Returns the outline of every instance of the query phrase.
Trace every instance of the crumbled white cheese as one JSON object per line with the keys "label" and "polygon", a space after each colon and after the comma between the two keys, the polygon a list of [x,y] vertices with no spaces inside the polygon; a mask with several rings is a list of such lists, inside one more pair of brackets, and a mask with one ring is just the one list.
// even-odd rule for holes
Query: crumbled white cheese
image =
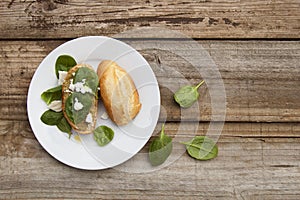
{"label": "crumbled white cheese", "polygon": [[73,79],[71,79],[70,82],[69,89],[72,91],[79,92],[83,94],[88,93],[92,93],[91,87],[90,89],[89,87],[84,85],[85,83],[85,79],[82,80],[82,82],[78,82],[74,84],[73,83]]}
{"label": "crumbled white cheese", "polygon": [[77,98],[75,98],[74,109],[77,111],[81,110],[83,108],[83,104],[80,102],[79,102]]}
{"label": "crumbled white cheese", "polygon": [[84,90],[88,93],[93,93],[91,88],[87,87],[89,86],[84,86]]}
{"label": "crumbled white cheese", "polygon": [[68,89],[67,89],[63,91],[69,93],[72,91]]}
{"label": "crumbled white cheese", "polygon": [[74,79],[70,79],[69,89],[72,91],[74,91],[75,85],[74,87],[73,80]]}
{"label": "crumbled white cheese", "polygon": [[75,76],[75,72],[73,72],[72,75]]}
{"label": "crumbled white cheese", "polygon": [[59,76],[58,81],[58,85],[62,85],[67,75],[67,72],[65,71],[58,71]]}
{"label": "crumbled white cheese", "polygon": [[58,112],[62,111],[62,101],[60,100],[55,100],[51,102],[48,106],[48,108],[56,112]]}
{"label": "crumbled white cheese", "polygon": [[74,88],[76,92],[80,92],[84,94],[85,92],[83,82],[78,82],[74,84],[74,87],[76,88]]}
{"label": "crumbled white cheese", "polygon": [[109,116],[108,116],[107,112],[104,111],[104,112],[101,116],[102,119],[107,120]]}
{"label": "crumbled white cheese", "polygon": [[85,121],[88,123],[92,123],[93,121],[92,115],[93,114],[89,113],[86,118]]}

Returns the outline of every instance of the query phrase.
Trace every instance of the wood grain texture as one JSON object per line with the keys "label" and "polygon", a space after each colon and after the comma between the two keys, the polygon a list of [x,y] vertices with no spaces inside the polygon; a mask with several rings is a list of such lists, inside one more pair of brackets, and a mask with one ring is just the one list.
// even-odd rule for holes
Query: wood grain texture
{"label": "wood grain texture", "polygon": [[[150,173],[128,173],[115,169],[111,169],[99,171],[85,171],[67,167],[44,153],[40,158],[32,156],[28,158],[20,156],[0,156],[0,178],[0,199],[95,199],[151,199],[155,198],[166,199],[180,199],[184,198],[193,199],[209,199],[217,197],[221,199],[294,199],[299,197],[300,178],[299,165],[299,138],[294,139],[284,138],[268,138],[263,140],[258,138],[247,138],[223,137],[219,141],[219,155],[216,159],[205,162],[196,161],[184,154],[175,162],[165,168]],[[18,152],[28,151],[23,149]]]}
{"label": "wood grain texture", "polygon": [[[221,137],[218,142],[219,150],[219,156],[215,159],[205,162],[197,161],[189,157],[186,153],[182,153],[183,146],[177,142],[186,140],[196,135],[204,135],[208,124],[200,124],[195,134],[192,130],[193,124],[186,123],[187,132],[177,133],[179,123],[167,123],[165,132],[175,138],[174,148],[171,156],[179,154],[178,160],[157,171],[144,173],[128,173],[121,168],[117,168],[98,171],[85,171],[67,167],[50,156],[42,149],[31,132],[28,121],[1,121],[0,140],[0,199],[124,199],[151,199],[156,198],[167,199],[171,197],[175,199],[189,198],[190,199],[209,198],[232,199],[293,199],[298,197],[300,184],[299,179],[299,159],[300,154],[299,123],[274,124],[250,123],[231,123],[225,124]],[[133,158],[138,166],[143,165],[137,158],[146,157],[149,143]],[[161,125],[158,123],[154,135],[158,133]]]}
{"label": "wood grain texture", "polygon": [[[226,121],[239,122],[300,122],[300,68],[299,64],[300,54],[299,41],[280,41],[276,42],[250,41],[200,41],[203,51],[210,55],[218,68],[225,86],[226,96]],[[162,111],[159,120],[178,121],[210,121],[212,116],[212,104],[210,92],[218,88],[214,87],[209,88],[206,84],[199,89],[201,96],[198,103],[199,109],[181,110],[173,100],[173,92],[188,81],[192,84],[196,84],[203,79],[214,82],[216,77],[205,77],[205,72],[210,68],[198,68],[173,52],[147,48],[148,44],[156,42],[163,43],[164,40],[155,41],[127,40],[126,42],[140,51],[150,64],[158,80],[161,91]],[[30,81],[39,64],[48,53],[63,41],[2,41],[0,47],[1,52],[0,59],[1,76],[0,99],[0,120],[27,120],[26,111],[26,98]],[[181,52],[189,52],[191,57],[199,57],[200,51],[196,48],[190,48],[189,42]],[[169,44],[177,44],[178,41],[167,40]],[[224,114],[220,109],[220,115]]]}
{"label": "wood grain texture", "polygon": [[253,1],[235,0],[212,0],[208,1],[204,0],[196,1],[192,0],[162,1],[159,2],[151,0],[127,1],[119,0],[113,1],[59,0],[27,1],[3,0],[0,4],[0,38],[71,38],[86,35],[107,35],[111,36],[126,30],[134,29],[140,27],[162,27],[180,31],[190,37],[197,38],[299,38],[300,28],[299,26],[300,16],[299,12],[300,4],[298,0],[280,1],[267,1],[257,0]]}
{"label": "wood grain texture", "polygon": [[[109,0],[100,1],[92,0],[2,0],[0,4],[0,182],[0,199],[239,199],[271,199],[300,199],[300,122],[300,4],[299,0],[279,1],[247,0],[191,0],[163,1],[145,0],[141,1]],[[31,79],[39,64],[50,51],[69,39],[87,35],[102,35],[118,37],[138,50],[148,61],[156,76],[160,86],[162,106],[159,121],[150,139],[140,152],[127,162],[116,168],[97,171],[87,171],[71,168],[54,159],[43,149],[34,136],[27,118],[26,103],[28,89]],[[163,122],[167,122],[165,132],[173,138],[174,144],[172,153],[168,160],[173,162],[160,170],[144,173],[132,173],[142,169],[148,159],[147,154],[150,143],[159,132]],[[207,135],[209,129],[212,138],[218,138],[219,156],[213,160],[202,162],[194,160],[185,153],[184,146],[179,142],[189,140],[196,135]],[[207,83],[199,89],[201,96],[195,108],[181,111],[173,100],[173,91],[187,83],[196,84],[204,78]],[[226,91],[226,117],[224,127],[221,122],[212,122],[212,94],[221,87],[214,84],[219,81],[218,75],[209,73],[215,64],[218,68]],[[168,29],[178,31],[187,36],[184,40],[178,33],[163,35]],[[198,64],[194,65],[181,55],[188,55],[192,59],[200,60]],[[196,39],[201,48],[187,40],[188,36]],[[147,32],[148,28],[156,28],[157,33]],[[134,30],[129,34],[119,34],[129,30]],[[218,109],[220,115],[225,114],[224,110]],[[136,28],[146,28],[140,33]],[[259,38],[264,40],[246,40]]]}
{"label": "wood grain texture", "polygon": [[[1,127],[0,132],[0,156],[30,158],[42,158],[47,156],[45,152],[39,144],[31,130],[30,125],[28,121],[20,121],[2,120],[0,123]],[[237,138],[238,141],[241,138],[256,138],[262,141],[268,140],[270,138],[289,138],[292,142],[294,137],[296,141],[300,136],[300,123],[225,123],[221,132],[220,133],[221,138],[226,137]],[[210,125],[213,133],[217,134],[220,124],[218,123],[198,123],[198,124],[189,122],[179,123],[167,122],[165,128],[165,132],[173,138],[175,142],[189,140],[196,135],[206,135]],[[153,137],[159,134],[161,127],[161,123],[158,123],[153,133]],[[146,152],[148,148],[149,142],[143,150],[140,152]],[[214,137],[219,135],[210,134]]]}

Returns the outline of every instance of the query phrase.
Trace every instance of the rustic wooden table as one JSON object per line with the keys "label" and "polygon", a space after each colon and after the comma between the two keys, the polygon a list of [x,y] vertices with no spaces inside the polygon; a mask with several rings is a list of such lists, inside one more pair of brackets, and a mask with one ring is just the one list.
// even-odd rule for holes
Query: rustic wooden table
{"label": "rustic wooden table", "polygon": [[[0,92],[0,199],[184,199],[300,199],[300,20],[300,0],[275,1],[251,0],[184,0],[156,2],[152,0],[136,1],[117,0],[113,1],[79,0],[2,0],[0,5]],[[127,30],[134,30],[140,27],[157,27],[170,30],[175,30],[195,40],[207,51],[218,68],[225,86],[226,96],[226,118],[222,133],[218,141],[219,151],[218,157],[209,161],[197,161],[185,154],[171,164],[159,170],[146,173],[130,173],[114,169],[90,171],[76,169],[65,165],[51,157],[40,145],[31,130],[27,115],[26,101],[29,84],[33,75],[39,64],[48,53],[61,44],[79,36],[96,35],[113,36]],[[181,118],[181,111],[172,100],[172,92],[164,85],[182,83],[183,78],[160,70],[166,66],[179,72],[192,83],[197,83],[202,77],[190,63],[169,52],[158,49],[143,49],[144,44],[165,41],[184,44],[185,41],[166,34],[163,38],[158,39],[152,34],[135,34],[135,39],[118,38],[134,46],[144,56],[151,66],[159,82],[163,109],[153,136],[159,132],[161,123],[166,120],[166,132],[173,137],[186,138],[206,134],[212,115],[210,92],[205,85],[200,90],[199,108],[200,116],[189,118],[188,116]],[[187,54],[196,57],[199,52],[187,44],[183,51]],[[177,133],[179,122],[186,125],[186,131]],[[140,152],[148,152],[149,143]],[[194,124],[199,125],[195,133],[192,129]]]}

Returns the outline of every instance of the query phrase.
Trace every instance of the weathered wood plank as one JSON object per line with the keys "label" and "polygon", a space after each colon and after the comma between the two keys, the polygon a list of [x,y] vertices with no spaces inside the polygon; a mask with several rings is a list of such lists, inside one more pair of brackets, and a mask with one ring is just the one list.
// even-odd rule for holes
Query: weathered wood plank
{"label": "weathered wood plank", "polygon": [[[40,158],[45,156],[45,153],[34,136],[28,121],[10,121],[2,120],[0,123],[0,142],[0,152],[0,156],[32,158]],[[218,134],[222,137],[228,137],[237,138],[237,142],[241,138],[256,138],[265,141],[272,141],[274,140],[268,138],[292,138],[300,138],[300,123],[225,123],[221,132],[219,132],[220,123],[214,123],[211,129],[212,133]],[[167,122],[165,126],[165,132],[172,137],[173,137],[175,142],[189,140],[196,135],[206,135],[209,128],[210,123],[191,123],[187,122],[177,123]],[[161,127],[161,123],[158,123],[153,133],[153,136],[159,134]],[[147,152],[149,143],[148,143],[141,152]],[[218,136],[210,133],[212,137]],[[273,141],[276,143],[276,139]]]}
{"label": "weathered wood plank", "polygon": [[[296,122],[300,122],[300,68],[299,64],[300,54],[300,41],[276,41],[270,42],[258,41],[199,41],[203,48],[207,51],[218,68],[224,82],[226,94],[226,121]],[[41,61],[50,51],[64,41],[0,41],[0,67],[2,71],[0,75],[1,84],[0,91],[0,120],[27,120],[26,111],[26,97],[28,88],[32,75]],[[141,52],[150,64],[156,75],[161,88],[162,110],[160,121],[166,118],[168,121],[191,120],[211,121],[211,101],[208,87],[204,85],[200,89],[201,97],[198,102],[200,115],[195,116],[197,110],[190,109],[191,115],[183,115],[182,112],[173,100],[173,90],[179,88],[183,83],[185,79],[195,84],[203,78],[214,82],[214,77],[202,77],[198,70],[187,61],[171,52],[154,49],[145,49],[146,45],[156,41],[132,40],[125,41]],[[188,52],[191,57],[197,57],[199,53],[198,49],[194,49],[186,45],[182,52]],[[170,73],[161,69],[171,69]],[[163,42],[162,39],[156,42]],[[175,44],[179,41],[174,40]]]}
{"label": "weathered wood plank", "polygon": [[[300,35],[300,4],[298,0],[280,1],[242,1],[238,0],[186,1],[120,1],[47,0],[41,1],[5,0],[0,3],[0,153],[0,199],[168,199],[300,199],[300,168],[299,164],[300,144],[300,41],[198,41],[209,54],[218,67],[226,88],[226,122],[218,142],[219,154],[217,158],[207,162],[196,161],[185,154],[181,154],[183,147],[178,141],[185,141],[196,135],[205,135],[211,120],[212,107],[210,94],[207,84],[200,88],[201,97],[198,103],[200,115],[195,117],[195,110],[190,110],[190,115],[182,116],[182,112],[174,102],[171,91],[183,84],[185,79],[195,84],[203,78],[211,82],[217,81],[215,77],[208,77],[201,73],[186,60],[170,51],[150,48],[152,43],[162,43],[166,40],[149,40],[143,39],[127,40],[125,41],[141,52],[153,69],[160,85],[162,100],[161,122],[167,121],[165,131],[174,138],[174,147],[172,155],[181,155],[178,160],[164,168],[151,173],[127,173],[118,168],[99,171],[85,171],[67,167],[50,156],[42,149],[31,130],[26,113],[26,99],[28,88],[32,75],[43,58],[65,40],[40,40],[72,38],[84,35],[106,35],[111,36],[120,32],[141,27],[160,27],[175,30],[194,38],[290,38],[299,39]],[[168,39],[169,43],[184,43],[184,48],[179,50],[195,58],[203,53],[184,40]],[[143,166],[145,159],[138,160],[141,156],[145,158],[150,142],[132,159],[138,162],[136,166]],[[129,37],[153,37],[153,33],[145,34],[136,33]],[[162,123],[158,123],[152,136],[159,132]],[[185,132],[178,132],[179,124],[184,126]],[[19,38],[31,40],[14,40]],[[124,167],[131,165],[125,162]],[[166,38],[174,36],[165,35]]]}
{"label": "weathered wood plank", "polygon": [[[188,0],[183,1],[181,0],[174,1],[170,0],[159,2],[150,0],[142,1],[125,1],[121,0],[113,1],[109,1],[63,0],[23,1],[5,0],[0,2],[0,38],[71,38],[86,35],[107,35],[111,36],[120,32],[140,27],[162,27],[180,31],[190,37],[197,38],[300,38],[300,29],[299,24],[300,16],[299,14],[300,4],[298,0],[281,1],[265,1],[257,0],[253,1],[227,0],[198,1]],[[148,37],[152,37],[151,33]]]}
{"label": "weathered wood plank", "polygon": [[75,169],[65,166],[46,154],[36,157],[25,158],[17,155],[7,156],[0,155],[0,199],[22,199],[35,198],[39,199],[70,198],[89,199],[93,198],[110,199],[152,199],[153,197],[163,199],[180,199],[184,198],[197,199],[201,198],[242,199],[270,198],[293,199],[299,196],[300,183],[299,152],[299,138],[269,138],[263,139],[251,138],[222,137],[219,141],[219,156],[215,159],[205,162],[196,161],[185,154],[172,164],[162,169],[150,173],[127,173],[116,168],[102,171],[85,171]]}

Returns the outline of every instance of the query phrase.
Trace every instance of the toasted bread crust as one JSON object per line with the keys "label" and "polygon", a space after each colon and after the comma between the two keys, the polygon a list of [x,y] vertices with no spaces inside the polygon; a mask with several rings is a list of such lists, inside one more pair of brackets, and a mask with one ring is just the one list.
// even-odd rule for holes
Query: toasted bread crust
{"label": "toasted bread crust", "polygon": [[74,124],[69,118],[67,115],[66,110],[66,101],[71,94],[71,92],[69,92],[69,88],[71,81],[72,78],[73,80],[73,73],[77,71],[79,68],[83,67],[87,67],[93,70],[94,70],[90,65],[86,64],[78,64],[69,70],[67,75],[62,85],[62,110],[65,117],[73,129],[77,132],[81,134],[88,134],[92,132],[95,128],[97,119],[97,115],[98,99],[95,97],[94,97],[92,105],[90,109],[90,112],[92,116],[92,123],[90,123],[82,122],[78,124]]}
{"label": "toasted bread crust", "polygon": [[124,125],[130,122],[139,112],[142,106],[139,100],[139,95],[134,83],[132,79],[128,73],[114,62],[113,61],[105,60],[100,63],[98,67],[97,72],[99,78],[100,88],[100,94],[105,108],[111,120],[115,122],[118,125]]}

